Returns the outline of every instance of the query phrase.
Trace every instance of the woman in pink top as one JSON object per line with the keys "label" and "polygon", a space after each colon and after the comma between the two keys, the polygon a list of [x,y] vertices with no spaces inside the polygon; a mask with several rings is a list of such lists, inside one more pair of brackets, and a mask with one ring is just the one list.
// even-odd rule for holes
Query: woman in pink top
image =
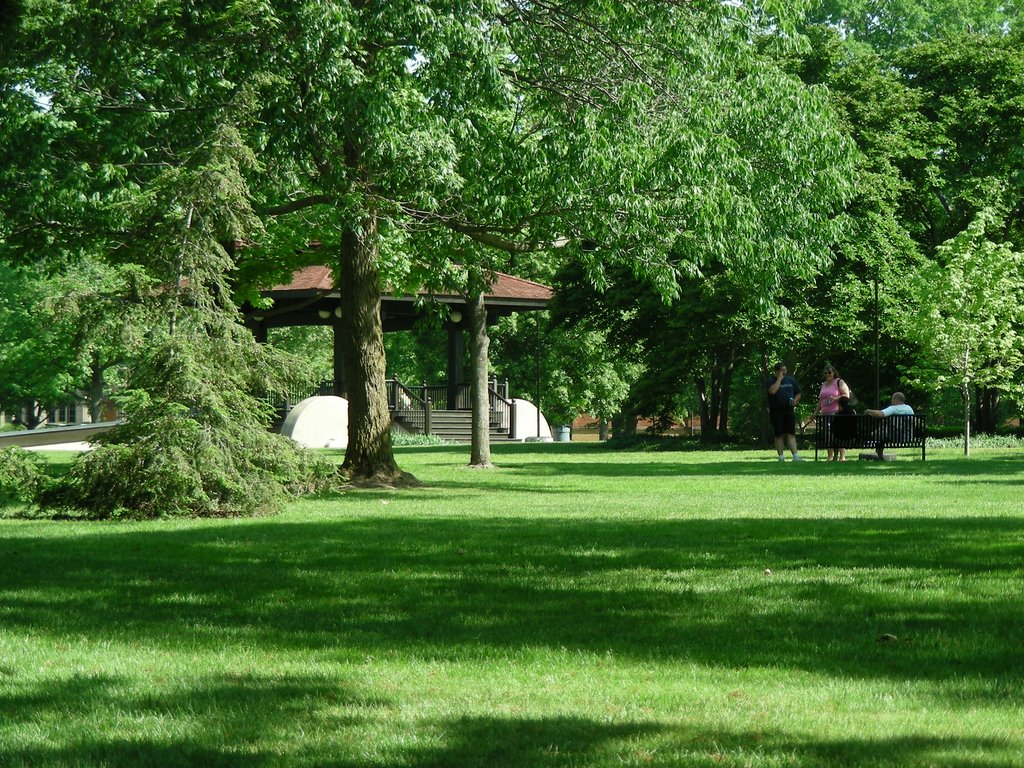
{"label": "woman in pink top", "polygon": [[[849,398],[850,394],[849,388],[840,377],[834,366],[828,365],[824,370],[824,380],[819,391],[818,404],[805,426],[811,422],[819,412],[824,415],[833,415],[838,412],[839,408],[838,398],[841,396]],[[837,460],[846,461],[846,448],[833,449],[830,446],[827,450],[828,460],[832,461]]]}

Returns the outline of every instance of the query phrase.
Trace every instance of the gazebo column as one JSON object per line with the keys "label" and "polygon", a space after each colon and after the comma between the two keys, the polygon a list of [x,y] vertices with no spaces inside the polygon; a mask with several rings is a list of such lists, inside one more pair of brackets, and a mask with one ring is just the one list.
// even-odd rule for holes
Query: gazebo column
{"label": "gazebo column", "polygon": [[447,325],[448,335],[447,354],[447,387],[448,391],[447,400],[448,409],[457,409],[459,389],[464,379],[464,335],[460,325],[462,317],[460,312],[454,310]]}

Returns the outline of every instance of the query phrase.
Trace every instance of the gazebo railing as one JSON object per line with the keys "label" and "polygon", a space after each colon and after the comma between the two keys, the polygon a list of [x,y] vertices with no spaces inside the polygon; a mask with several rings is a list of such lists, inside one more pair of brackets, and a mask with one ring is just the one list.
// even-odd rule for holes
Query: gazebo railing
{"label": "gazebo railing", "polygon": [[308,397],[334,395],[334,380],[326,380],[319,383],[293,389],[286,393],[277,395],[274,399],[274,405],[277,410],[286,414],[296,405]]}
{"label": "gazebo railing", "polygon": [[511,435],[515,434],[515,411],[512,403],[508,396],[508,384],[507,379],[501,391],[497,386],[497,382],[493,381],[493,386],[489,388],[489,400],[490,426]]}
{"label": "gazebo railing", "polygon": [[[444,410],[471,410],[472,406],[471,397],[471,386],[467,384],[450,385],[446,384],[427,384],[425,382],[418,385],[403,385],[407,394],[415,392],[422,401],[430,401],[435,409]],[[491,401],[492,408],[496,405],[495,397],[502,399],[507,403],[509,395],[509,384],[507,379],[501,382],[494,378],[489,383],[489,390],[492,394]],[[392,390],[389,385],[389,407],[393,410],[397,407],[397,403],[391,395]],[[397,376],[387,382],[398,382]]]}
{"label": "gazebo railing", "polygon": [[[451,387],[445,384],[422,384],[409,386],[393,376],[385,381],[389,409],[394,420],[400,420],[409,430],[430,435],[430,413],[435,410],[471,410],[471,385],[462,384]],[[509,384],[507,379],[499,382],[496,378],[489,381],[488,396],[491,428],[510,433],[514,431],[514,411],[509,394]],[[327,380],[293,390],[278,399],[277,409],[285,415],[298,403],[309,397],[334,394],[334,380]],[[454,393],[454,401],[449,401]]]}
{"label": "gazebo railing", "polygon": [[430,434],[431,428],[431,415],[432,405],[430,399],[421,397],[419,393],[408,387],[396,378],[386,380],[386,387],[388,394],[389,407],[393,421],[401,421],[406,428],[415,433]]}

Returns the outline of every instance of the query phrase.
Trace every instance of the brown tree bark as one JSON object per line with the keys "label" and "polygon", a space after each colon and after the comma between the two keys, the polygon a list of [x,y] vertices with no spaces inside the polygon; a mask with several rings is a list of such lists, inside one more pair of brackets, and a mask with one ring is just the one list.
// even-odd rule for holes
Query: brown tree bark
{"label": "brown tree bark", "polygon": [[978,387],[977,392],[977,431],[983,433],[994,434],[999,426],[999,408],[1001,393],[998,389]]}
{"label": "brown tree bark", "polygon": [[612,433],[617,436],[628,437],[637,435],[637,424],[638,416],[635,408],[629,403],[623,404],[621,412],[612,418]]}
{"label": "brown tree bark", "polygon": [[712,443],[723,440],[728,437],[728,418],[732,379],[735,362],[735,350],[730,347],[714,350],[709,356],[709,370],[694,376],[694,383],[697,391],[702,442]]}
{"label": "brown tree bark", "polygon": [[354,485],[389,486],[417,484],[415,478],[399,468],[395,460],[390,436],[391,422],[386,393],[386,365],[380,309],[380,280],[377,257],[377,217],[371,210],[364,218],[359,231],[350,228],[343,234],[339,258],[340,305],[342,310],[341,332],[349,405],[348,445],[340,471]]}
{"label": "brown tree bark", "polygon": [[482,287],[473,286],[471,295],[467,297],[470,332],[472,428],[470,466],[480,468],[491,468],[490,425],[490,414],[488,390],[489,344],[489,336],[487,330],[487,310]]}

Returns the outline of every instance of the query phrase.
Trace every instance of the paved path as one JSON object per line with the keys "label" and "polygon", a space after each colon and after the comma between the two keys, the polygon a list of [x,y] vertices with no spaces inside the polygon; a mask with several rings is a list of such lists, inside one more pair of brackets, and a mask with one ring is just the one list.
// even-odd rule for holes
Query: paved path
{"label": "paved path", "polygon": [[42,445],[26,446],[25,449],[32,451],[69,451],[80,452],[92,449],[92,445],[87,442],[70,442],[66,443],[62,443],[46,445]]}
{"label": "paved path", "polygon": [[0,449],[10,446],[17,446],[31,450],[79,451],[89,449],[89,438],[111,429],[121,422],[112,421],[108,422],[61,427],[42,427],[32,430],[17,430],[0,432]]}

